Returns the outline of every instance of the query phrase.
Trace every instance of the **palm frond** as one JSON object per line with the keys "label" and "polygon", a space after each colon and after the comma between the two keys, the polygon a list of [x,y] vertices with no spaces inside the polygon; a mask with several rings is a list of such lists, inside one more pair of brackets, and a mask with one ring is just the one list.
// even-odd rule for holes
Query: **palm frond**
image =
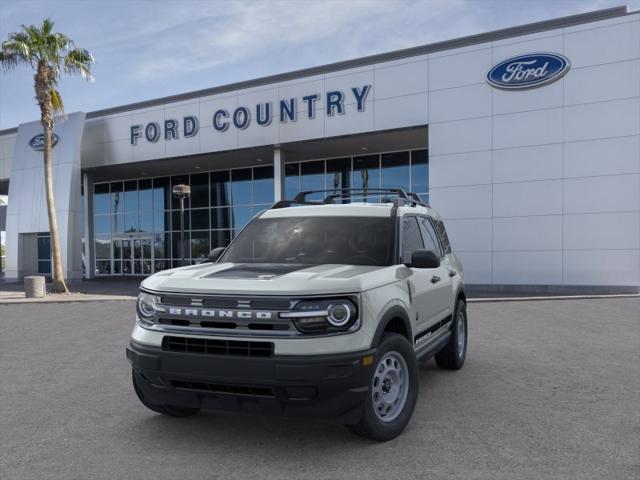
{"label": "palm frond", "polygon": [[15,34],[15,38],[22,41],[30,46],[30,48],[32,51],[32,55],[35,55],[41,58],[45,43],[44,37],[42,33],[36,26],[32,25],[27,26],[22,24],[22,32],[18,32]]}
{"label": "palm frond", "polygon": [[50,17],[46,17],[48,18],[43,19],[40,29],[45,36],[50,35],[53,30],[53,28],[55,24],[56,23],[52,21]]}
{"label": "palm frond", "polygon": [[54,114],[55,113],[64,113],[64,107],[62,99],[60,94],[58,90],[52,87],[51,92],[51,101]]}
{"label": "palm frond", "polygon": [[23,36],[19,35],[10,35],[8,40],[2,43],[1,47],[3,51],[11,53],[19,57],[23,60],[28,63],[33,63],[33,51],[30,44],[29,39]]}
{"label": "palm frond", "polygon": [[11,70],[17,66],[19,62],[18,56],[10,52],[6,51],[0,50],[0,64],[5,71]]}
{"label": "palm frond", "polygon": [[21,57],[28,60],[31,56],[31,50],[30,46],[26,43],[14,40],[9,40],[2,43],[2,50],[13,54]]}
{"label": "palm frond", "polygon": [[63,113],[64,108],[61,96],[57,89],[62,73],[73,74],[79,74],[87,80],[92,81],[91,66],[95,61],[92,55],[88,50],[77,47],[71,38],[59,32],[54,32],[55,23],[49,18],[45,18],[39,26],[33,25],[22,25],[20,31],[9,34],[7,40],[0,45],[0,67],[5,70],[11,69],[22,63],[38,69],[37,74],[40,83],[36,82],[36,96],[41,99],[46,99],[49,93],[54,113]]}
{"label": "palm frond", "polygon": [[89,81],[93,80],[91,72],[91,66],[95,61],[94,57],[88,50],[81,48],[75,48],[67,53],[67,54],[64,58],[64,68],[66,73],[78,73],[85,79]]}

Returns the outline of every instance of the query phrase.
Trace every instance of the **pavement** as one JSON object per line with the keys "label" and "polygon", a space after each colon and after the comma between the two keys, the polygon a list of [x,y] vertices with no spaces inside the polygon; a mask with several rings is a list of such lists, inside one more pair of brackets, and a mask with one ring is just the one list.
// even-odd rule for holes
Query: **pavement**
{"label": "pavement", "polygon": [[414,415],[406,431],[398,438],[383,444],[363,440],[330,421],[203,413],[187,419],[167,418],[149,411],[139,403],[130,384],[130,371],[124,352],[133,323],[133,301],[121,302],[0,305],[0,479],[242,479],[247,478],[300,479],[568,479],[636,479],[640,478],[640,299],[634,298],[469,304],[470,340],[466,365],[459,372],[439,371],[432,360],[420,367],[420,391]]}

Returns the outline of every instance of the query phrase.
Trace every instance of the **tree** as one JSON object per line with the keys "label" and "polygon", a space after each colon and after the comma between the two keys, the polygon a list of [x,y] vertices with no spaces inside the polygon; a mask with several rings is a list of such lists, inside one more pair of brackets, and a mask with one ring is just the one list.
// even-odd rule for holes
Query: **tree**
{"label": "tree", "polygon": [[91,69],[94,59],[88,50],[77,47],[71,39],[63,34],[53,32],[54,22],[49,19],[44,19],[39,27],[22,25],[19,32],[10,33],[7,40],[0,45],[0,63],[6,72],[21,65],[29,66],[35,71],[34,80],[35,97],[40,109],[41,116],[40,120],[44,131],[44,166],[46,197],[52,248],[53,272],[53,291],[68,293],[63,273],[53,192],[52,163],[51,153],[52,147],[52,132],[55,121],[55,114],[64,114],[62,99],[57,88],[63,74],[79,74],[88,81],[92,80]]}

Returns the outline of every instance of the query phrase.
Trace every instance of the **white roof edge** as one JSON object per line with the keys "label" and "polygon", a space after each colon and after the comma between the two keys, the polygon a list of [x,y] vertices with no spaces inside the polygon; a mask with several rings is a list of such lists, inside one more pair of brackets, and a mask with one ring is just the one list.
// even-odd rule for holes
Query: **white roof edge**
{"label": "white roof edge", "polygon": [[272,209],[265,211],[260,218],[278,218],[301,217],[331,216],[378,217],[391,217],[392,204],[377,204],[352,203],[348,204],[307,205]]}

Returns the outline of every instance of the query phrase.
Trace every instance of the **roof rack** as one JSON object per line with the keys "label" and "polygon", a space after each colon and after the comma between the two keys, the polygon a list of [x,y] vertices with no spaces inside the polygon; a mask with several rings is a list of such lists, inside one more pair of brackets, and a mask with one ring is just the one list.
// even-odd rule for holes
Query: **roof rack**
{"label": "roof rack", "polygon": [[321,201],[298,201],[294,200],[282,200],[277,202],[273,204],[271,208],[274,209],[284,208],[296,205],[322,205],[325,203]]}
{"label": "roof rack", "polygon": [[[340,199],[351,198],[356,195],[360,196],[375,195],[393,195],[397,197],[393,202],[395,206],[404,206],[404,205],[429,207],[429,205],[422,200],[418,193],[408,192],[402,189],[361,189],[343,188],[338,191],[334,190],[313,190],[300,192],[295,196],[293,200],[283,200],[275,203],[271,208],[283,208],[295,205],[313,205],[334,204],[336,200]],[[328,193],[322,201],[311,201],[307,200],[307,196],[315,193]]]}

